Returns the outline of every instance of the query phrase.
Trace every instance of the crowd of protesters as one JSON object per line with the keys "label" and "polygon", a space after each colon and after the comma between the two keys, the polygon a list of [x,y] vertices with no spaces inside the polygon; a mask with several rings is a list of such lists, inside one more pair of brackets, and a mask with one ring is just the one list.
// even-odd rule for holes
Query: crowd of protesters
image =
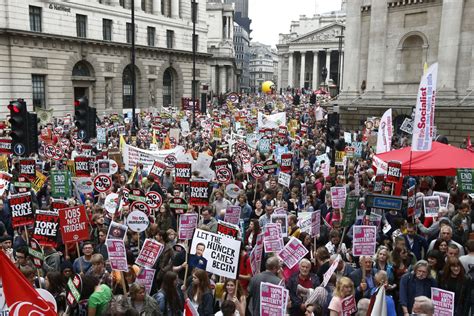
{"label": "crowd of protesters", "polygon": [[[372,166],[374,149],[365,136],[365,130],[349,131],[353,139],[363,144],[360,157],[348,160],[343,168],[323,168],[331,161],[320,161],[316,158],[325,153],[328,141],[324,106],[310,104],[310,95],[301,94],[296,99],[290,95],[244,96],[235,104],[224,101],[224,106],[210,107],[207,115],[196,114],[196,127],[185,130],[182,117],[193,127],[191,111],[172,112],[168,115],[148,113],[138,114],[137,128],[147,132],[145,137],[131,137],[131,121],[119,115],[103,117],[98,127],[107,127],[107,144],[91,140],[94,156],[119,149],[121,140],[138,148],[159,150],[180,145],[195,158],[203,152],[216,159],[227,158],[232,168],[232,181],[241,191],[235,199],[226,194],[226,186],[211,178],[212,188],[208,207],[190,206],[187,211],[200,214],[198,228],[214,232],[228,205],[241,206],[241,248],[237,279],[222,278],[189,263],[187,253],[191,241],[178,240],[178,216],[169,205],[171,197],[189,198],[188,187],[174,184],[174,169],[167,169],[159,179],[149,176],[141,165],[133,174],[118,158],[119,169],[112,177],[113,185],[109,192],[84,194],[73,189],[67,203],[71,206],[84,204],[89,220],[90,239],[79,243],[79,256],[73,243],[64,245],[59,234],[57,247],[44,247],[44,264],[39,270],[33,264],[27,242],[32,227],[13,228],[8,196],[17,192],[15,184],[19,175],[19,159],[10,156],[8,170],[13,178],[0,201],[0,243],[2,250],[35,288],[44,288],[56,299],[58,314],[77,315],[183,315],[186,302],[190,302],[200,315],[260,315],[260,283],[265,282],[284,286],[289,294],[286,311],[290,315],[343,315],[342,300],[354,294],[357,306],[357,315],[366,315],[372,307],[379,288],[385,288],[386,315],[434,315],[431,288],[438,288],[455,293],[454,315],[470,315],[473,303],[474,243],[471,239],[473,203],[472,197],[458,189],[455,178],[445,177],[405,177],[402,192],[406,197],[408,187],[415,185],[416,197],[430,196],[436,191],[449,193],[449,203],[433,218],[425,217],[421,205],[414,216],[408,216],[406,202],[401,211],[383,211],[377,226],[377,247],[374,255],[357,257],[352,254],[352,226],[343,226],[344,209],[332,208],[330,188],[344,187],[348,195],[359,195],[361,200],[357,213],[357,223],[371,223],[371,214],[366,209],[364,197],[374,191],[376,174]],[[286,187],[279,183],[276,172],[255,180],[229,152],[229,141],[231,132],[241,138],[257,130],[257,110],[267,114],[285,112],[287,122],[296,122],[283,137],[275,131],[270,137],[273,149],[277,145],[286,146],[293,155],[290,185]],[[128,272],[120,273],[111,270],[105,243],[111,221],[122,222],[129,210],[125,205],[119,212],[120,216],[110,214],[103,208],[107,194],[114,192],[120,194],[124,188],[158,192],[162,195],[163,205],[152,213],[149,227],[142,233],[127,232],[125,243],[127,252]],[[287,241],[292,237],[299,239],[308,251],[296,266],[288,268],[275,253],[263,253],[260,271],[251,271],[249,255],[276,208],[283,208],[288,216]],[[41,148],[50,143],[65,148],[65,161],[55,161],[37,154],[37,169],[48,177],[52,170],[67,170],[66,161],[82,153],[81,143],[73,139],[72,118],[58,118],[43,127]],[[165,246],[154,267],[156,271],[151,289],[136,281],[141,269],[135,262],[145,238],[154,239]],[[49,179],[38,192],[30,190],[34,209],[51,209],[51,184]],[[66,296],[68,280],[78,273],[83,281],[79,305],[68,306]],[[321,214],[320,234],[314,239],[302,224],[300,214],[317,211]],[[252,165],[274,157],[275,152],[262,153],[249,146]],[[399,148],[408,145],[409,134],[394,135],[392,147]],[[325,274],[336,260],[337,268],[326,284],[321,285]],[[181,128],[180,139],[170,139],[167,133],[172,128]],[[219,123],[223,134],[217,140],[212,130],[215,123]],[[161,129],[158,133],[152,132],[152,124],[158,124]],[[199,171],[194,171],[193,176],[200,177]],[[210,125],[200,124],[207,119]],[[69,140],[64,147],[63,139]]]}

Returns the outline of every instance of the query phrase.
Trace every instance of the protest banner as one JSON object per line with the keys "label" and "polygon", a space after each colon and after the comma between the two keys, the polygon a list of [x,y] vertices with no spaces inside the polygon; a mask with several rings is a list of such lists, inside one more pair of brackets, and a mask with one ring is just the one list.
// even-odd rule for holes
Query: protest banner
{"label": "protest banner", "polygon": [[90,158],[91,157],[85,156],[76,156],[74,159],[75,172],[75,176],[78,177],[90,177],[91,175],[90,162],[89,164]]}
{"label": "protest banner", "polygon": [[332,207],[341,209],[345,206],[346,198],[346,188],[344,187],[331,187],[331,197]]}
{"label": "protest banner", "polygon": [[288,291],[285,287],[265,282],[261,282],[260,287],[260,316],[281,316],[286,315],[286,308],[285,292],[287,292],[286,296],[288,296]]}
{"label": "protest banner", "polygon": [[192,239],[194,232],[194,231],[197,227],[199,216],[198,214],[194,213],[184,213],[186,214],[181,214],[179,217],[178,233],[179,239],[183,240],[187,240]]}
{"label": "protest banner", "polygon": [[163,202],[163,198],[162,197],[158,192],[154,191],[150,191],[145,194],[145,201],[149,208],[154,209],[160,208]]}
{"label": "protest banner", "polygon": [[220,220],[219,219],[217,229],[217,233],[235,239],[239,239],[240,237],[240,230],[238,225],[234,225]]}
{"label": "protest banner", "polygon": [[116,193],[111,193],[107,195],[104,202],[104,209],[110,214],[115,214],[119,205],[120,201],[119,195]]}
{"label": "protest banner", "polygon": [[437,92],[438,63],[433,63],[424,74],[421,80],[418,90],[416,106],[413,124],[412,137],[412,151],[430,151],[432,146],[433,131],[435,112],[435,103]]}
{"label": "protest banner", "polygon": [[175,197],[170,200],[169,206],[171,210],[172,210],[177,214],[183,214],[185,210],[189,209],[188,208],[188,204],[186,200],[182,198],[178,197]]}
{"label": "protest banner", "polygon": [[68,171],[51,170],[50,174],[51,186],[51,194],[53,198],[69,198],[71,195],[72,184],[71,181],[71,173]]}
{"label": "protest banner", "polygon": [[189,204],[191,205],[204,206],[208,206],[209,204],[209,182],[205,180],[191,180],[190,183],[190,195]]}
{"label": "protest banner", "polygon": [[157,260],[163,251],[164,245],[153,239],[146,238],[145,241],[135,262],[137,265],[152,269],[155,264]]}
{"label": "protest banner", "polygon": [[362,256],[372,256],[375,254],[376,244],[376,236],[377,226],[359,226],[355,225],[353,228],[353,255],[357,257]]}
{"label": "protest banner", "polygon": [[154,162],[149,173],[149,175],[153,176],[156,179],[158,179],[162,177],[164,173],[167,168],[167,165],[164,163],[160,161],[154,161]]}
{"label": "protest banner", "polygon": [[277,253],[283,249],[283,240],[281,234],[281,226],[280,224],[272,223],[268,223],[264,228],[264,249],[266,253],[273,252]]}
{"label": "protest banner", "polygon": [[294,237],[291,237],[282,250],[278,253],[278,257],[280,258],[289,269],[291,269],[308,253],[308,249],[304,246],[300,240]]}
{"label": "protest banner", "polygon": [[467,169],[463,168],[465,169],[457,169],[457,177],[456,177],[459,190],[462,192],[469,193],[474,193],[474,169]]}
{"label": "protest banner", "polygon": [[281,213],[276,213],[276,215],[275,212],[271,215],[271,223],[273,223],[278,224],[281,228],[281,236],[283,237],[287,237],[288,231],[288,217],[286,213],[287,212]]}
{"label": "protest banner", "polygon": [[145,286],[146,292],[149,296],[150,294],[154,280],[154,278],[156,270],[151,268],[141,267],[140,272],[137,277],[136,280],[137,283]]}
{"label": "protest banner", "polygon": [[66,290],[67,290],[66,299],[67,303],[69,306],[73,306],[79,302],[80,300],[81,295],[82,291],[82,279],[80,275],[81,274],[76,274],[68,280]]}
{"label": "protest banner", "polygon": [[235,240],[231,238],[210,232],[196,229],[193,236],[190,254],[192,255],[196,255],[196,248],[199,244],[205,246],[203,256],[207,261],[205,268],[206,271],[221,276],[234,279],[237,279],[237,271],[239,260],[241,241]]}
{"label": "protest banner", "polygon": [[393,131],[392,114],[392,108],[386,110],[381,119],[379,125],[378,129],[377,138],[376,153],[379,154],[390,151],[391,149]]}
{"label": "protest banner", "polygon": [[439,210],[440,206],[440,197],[438,196],[425,196],[424,198],[423,196],[423,201],[425,217],[437,217],[438,215]]}
{"label": "protest banner", "polygon": [[276,161],[272,159],[269,159],[264,162],[263,163],[263,170],[264,170],[266,174],[271,175],[275,173],[278,169],[279,165],[278,165],[277,161]]}
{"label": "protest banner", "polygon": [[29,193],[24,193],[20,194],[10,195],[9,204],[11,211],[12,220],[12,224],[13,228],[16,228],[22,226],[30,225],[34,223],[34,219],[31,194]]}
{"label": "protest banner", "polygon": [[172,149],[153,151],[146,150],[142,149],[126,144],[123,145],[122,152],[123,161],[125,168],[125,170],[130,171],[139,163],[143,165],[143,170],[148,173],[149,173],[155,161],[165,162],[165,159],[171,154],[177,157],[185,152],[184,148],[181,146],[177,146]]}
{"label": "protest banner", "polygon": [[62,236],[64,243],[72,242],[76,242],[89,239],[89,233],[87,225],[87,218],[85,209],[83,205],[82,206],[67,208],[62,208],[59,210],[61,229]]}
{"label": "protest banner", "polygon": [[252,273],[252,275],[256,275],[256,274],[260,273],[261,262],[262,258],[263,244],[263,233],[261,233],[256,236],[256,242],[254,247],[251,251],[249,256]]}
{"label": "protest banner", "polygon": [[44,260],[45,259],[43,250],[41,246],[35,238],[29,238],[28,246],[28,254],[32,257],[34,266],[38,269],[42,269]]}
{"label": "protest banner", "polygon": [[334,261],[333,261],[328,270],[324,273],[323,278],[323,280],[321,284],[322,287],[326,287],[331,277],[336,270],[340,260],[341,260],[341,258],[339,254]]}
{"label": "protest banner", "polygon": [[126,249],[123,240],[119,239],[107,239],[106,244],[110,265],[113,271],[114,270],[126,272],[128,271],[128,267],[126,253]]}
{"label": "protest banner", "polygon": [[146,230],[149,226],[150,222],[147,215],[143,212],[136,210],[131,212],[130,212],[127,217],[126,222],[127,225],[131,231],[140,233]]}
{"label": "protest banner", "polygon": [[101,159],[97,160],[97,172],[98,174],[111,175],[115,174],[118,170],[118,165],[114,160],[110,159]]}
{"label": "protest banner", "polygon": [[290,173],[292,169],[293,153],[283,153],[281,156],[280,171],[286,173]]}
{"label": "protest banner", "polygon": [[111,221],[108,230],[107,239],[125,240],[126,234],[127,234],[128,226],[115,222]]}
{"label": "protest banner", "polygon": [[446,192],[443,192],[433,191],[433,196],[439,196],[440,202],[440,207],[445,207],[447,208],[449,204],[449,200],[450,194]]}
{"label": "protest banner", "polygon": [[402,163],[398,161],[388,161],[387,166],[386,181],[392,183],[398,183],[402,177]]}
{"label": "protest banner", "polygon": [[356,305],[355,296],[353,295],[347,297],[342,300],[342,315],[344,316],[348,316],[353,315],[356,311],[357,313],[357,307]]}
{"label": "protest banner", "polygon": [[434,316],[453,316],[455,307],[455,293],[438,288],[432,287],[431,290],[431,297],[434,307]]}
{"label": "protest banner", "polygon": [[344,227],[349,227],[355,222],[356,214],[359,204],[359,196],[354,196],[348,195],[345,202],[345,206],[342,213],[343,213],[343,217],[341,222],[341,226]]}
{"label": "protest banner", "polygon": [[320,235],[321,221],[321,211],[319,210],[317,210],[311,213],[311,229],[310,233],[312,237],[316,237]]}
{"label": "protest banner", "polygon": [[240,220],[241,208],[239,205],[229,205],[231,206],[227,206],[224,218],[224,221],[231,224],[238,225]]}
{"label": "protest banner", "polygon": [[175,183],[181,185],[189,185],[191,177],[191,163],[185,162],[179,162],[181,163],[176,163],[175,168]]}
{"label": "protest banner", "polygon": [[35,222],[33,236],[38,242],[42,246],[46,246],[57,247],[57,235],[59,228],[59,216],[58,212],[51,211],[47,210],[36,210],[35,218]]}
{"label": "protest banner", "polygon": [[289,188],[291,180],[291,175],[283,172],[280,172],[278,176],[278,183],[282,185],[287,188]]}
{"label": "protest banner", "polygon": [[36,177],[36,163],[35,159],[20,159],[20,163],[19,164],[20,168],[19,172],[20,176],[24,176],[30,181],[34,181]]}

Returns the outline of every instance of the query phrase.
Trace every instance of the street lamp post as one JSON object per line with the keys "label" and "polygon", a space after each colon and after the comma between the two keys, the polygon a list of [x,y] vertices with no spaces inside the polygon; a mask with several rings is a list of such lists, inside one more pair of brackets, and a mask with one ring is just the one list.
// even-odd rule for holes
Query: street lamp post
{"label": "street lamp post", "polygon": [[192,46],[192,59],[193,63],[192,70],[193,74],[192,79],[192,102],[193,106],[192,113],[193,117],[192,126],[194,129],[196,126],[196,108],[195,104],[196,100],[196,52],[197,48],[196,35],[196,31],[197,9],[197,0],[192,0],[192,21],[193,25]]}
{"label": "street lamp post", "polygon": [[342,87],[343,66],[342,63],[342,47],[344,35],[344,31],[345,27],[343,26],[341,26],[341,34],[335,37],[338,38],[339,42],[338,53],[338,89],[338,95]]}
{"label": "street lamp post", "polygon": [[[327,92],[328,90],[328,86],[326,82],[326,80],[328,75],[329,69],[328,70],[325,64],[322,68],[321,72],[323,83],[324,83],[323,86],[324,87]],[[327,61],[328,48],[324,48],[325,52],[326,59]]]}
{"label": "street lamp post", "polygon": [[131,0],[131,38],[131,63],[132,89],[131,94],[132,92],[132,124],[131,131],[132,137],[136,135],[137,128],[136,123],[136,84],[135,61],[135,4],[135,0]]}

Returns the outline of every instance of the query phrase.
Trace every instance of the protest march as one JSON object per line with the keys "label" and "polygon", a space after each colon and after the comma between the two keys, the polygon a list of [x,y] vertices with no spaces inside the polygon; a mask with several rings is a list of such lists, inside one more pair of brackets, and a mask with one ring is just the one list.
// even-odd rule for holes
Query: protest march
{"label": "protest march", "polygon": [[[381,117],[368,117],[364,130],[343,130],[338,113],[328,110],[328,95],[309,90],[292,90],[221,98],[217,107],[210,101],[206,112],[195,113],[188,107],[157,113],[156,109],[142,110],[134,118],[121,113],[100,116],[96,126],[98,136],[85,141],[78,137],[71,117],[56,117],[41,123],[38,151],[27,157],[15,155],[7,145],[0,148],[0,281],[0,315],[9,315],[319,315],[335,316],[348,315],[471,315],[474,311],[474,241],[472,217],[474,209],[474,152],[469,138],[461,149],[433,135],[435,97],[425,91],[436,91],[436,67],[430,67],[421,82],[411,130],[402,131],[394,126],[390,109]],[[10,142],[5,135],[1,144]]]}

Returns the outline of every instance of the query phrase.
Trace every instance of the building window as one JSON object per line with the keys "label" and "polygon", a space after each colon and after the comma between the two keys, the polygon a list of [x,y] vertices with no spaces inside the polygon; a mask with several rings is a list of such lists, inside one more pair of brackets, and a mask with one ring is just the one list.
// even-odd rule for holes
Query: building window
{"label": "building window", "polygon": [[171,49],[173,48],[174,40],[174,31],[172,30],[167,30],[166,33],[166,38],[167,48]]}
{"label": "building window", "polygon": [[126,26],[126,41],[127,43],[131,43],[132,41],[132,27],[131,23],[127,23]]}
{"label": "building window", "polygon": [[34,107],[46,108],[45,99],[45,76],[43,75],[32,75],[32,89],[33,103]]}
{"label": "building window", "polygon": [[119,5],[124,8],[125,8],[125,1],[123,0],[119,0]]}
{"label": "building window", "polygon": [[79,14],[76,14],[76,23],[77,37],[86,38],[87,36],[86,31],[87,33],[87,16]]}
{"label": "building window", "polygon": [[30,30],[36,32],[40,32],[42,31],[41,26],[41,11],[42,11],[41,7],[31,6],[29,6],[30,29]]}
{"label": "building window", "polygon": [[103,40],[110,41],[112,40],[112,20],[108,19],[103,19]]}
{"label": "building window", "polygon": [[199,43],[199,35],[197,34],[195,34],[193,38],[193,49],[194,51],[198,51]]}
{"label": "building window", "polygon": [[155,27],[148,27],[147,30],[147,40],[148,46],[155,46],[155,37],[156,31]]}

